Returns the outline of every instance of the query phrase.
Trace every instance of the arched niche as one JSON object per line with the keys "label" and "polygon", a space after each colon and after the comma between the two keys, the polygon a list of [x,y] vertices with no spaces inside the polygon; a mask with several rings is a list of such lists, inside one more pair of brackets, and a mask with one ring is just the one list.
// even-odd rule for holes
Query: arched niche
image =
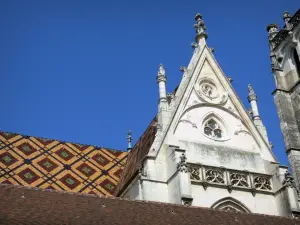
{"label": "arched niche", "polygon": [[224,198],[223,198],[214,203],[211,207],[212,208],[220,210],[229,211],[240,212],[251,213],[251,212],[244,204],[237,200],[231,197],[226,197]]}

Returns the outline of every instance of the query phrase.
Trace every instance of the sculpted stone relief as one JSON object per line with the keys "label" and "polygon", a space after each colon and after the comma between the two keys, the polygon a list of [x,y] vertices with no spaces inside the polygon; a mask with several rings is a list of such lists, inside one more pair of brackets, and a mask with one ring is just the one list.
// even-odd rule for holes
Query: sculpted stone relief
{"label": "sculpted stone relief", "polygon": [[228,93],[225,91],[221,90],[221,88],[216,85],[215,82],[211,79],[204,78],[195,84],[194,88],[197,94],[197,95],[202,102],[206,102],[214,104],[222,104],[226,102],[228,98]]}

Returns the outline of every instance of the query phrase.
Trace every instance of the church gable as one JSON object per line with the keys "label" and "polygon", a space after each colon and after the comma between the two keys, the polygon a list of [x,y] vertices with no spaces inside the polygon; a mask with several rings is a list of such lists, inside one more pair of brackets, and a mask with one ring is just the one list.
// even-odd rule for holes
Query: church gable
{"label": "church gable", "polygon": [[21,185],[62,191],[77,192],[89,194],[104,195],[108,196],[112,195],[118,183],[125,164],[127,156],[127,152],[118,151],[106,148],[47,139],[4,132],[0,132],[0,183]]}
{"label": "church gable", "polygon": [[204,47],[193,72],[190,69],[189,80],[187,85],[181,96],[176,96],[181,99],[175,110],[176,112],[171,120],[170,129],[167,136],[169,140],[173,140],[205,144],[226,146],[235,149],[260,154],[265,159],[271,161],[276,161],[270,150],[269,146],[262,137],[254,125],[243,105],[234,91],[230,83],[221,70],[207,46]]}

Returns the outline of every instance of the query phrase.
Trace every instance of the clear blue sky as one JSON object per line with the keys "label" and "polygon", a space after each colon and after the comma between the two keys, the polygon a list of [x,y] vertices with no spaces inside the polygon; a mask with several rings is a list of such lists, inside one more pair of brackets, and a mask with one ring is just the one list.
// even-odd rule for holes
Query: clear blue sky
{"label": "clear blue sky", "polygon": [[192,55],[191,43],[194,39],[195,32],[193,27],[195,14],[199,12],[203,15],[209,36],[207,44],[215,49],[215,56],[227,76],[233,76],[233,86],[248,109],[247,94],[247,84],[251,82],[259,98],[259,109],[263,120],[268,130],[269,138],[275,144],[274,152],[281,163],[287,164],[282,136],[277,114],[271,93],[275,87],[270,68],[269,51],[267,41],[266,24],[273,23],[283,24],[282,15],[286,9],[292,14],[299,8],[299,0],[233,1],[102,1],[66,1],[62,0],[48,1],[4,1],[0,2],[0,69],[1,83],[0,94],[1,98],[0,125],[1,130],[48,138],[96,145],[118,149],[126,149],[126,133],[129,127],[133,132],[135,142],[157,112],[158,88],[155,80],[159,63],[165,64],[168,77],[167,89],[170,93],[181,79],[180,65],[187,65]]}

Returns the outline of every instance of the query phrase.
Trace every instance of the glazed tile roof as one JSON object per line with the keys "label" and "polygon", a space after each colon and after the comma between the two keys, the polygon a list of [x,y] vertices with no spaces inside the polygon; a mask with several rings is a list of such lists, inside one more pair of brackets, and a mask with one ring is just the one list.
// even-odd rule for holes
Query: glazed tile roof
{"label": "glazed tile roof", "polygon": [[84,145],[22,135],[12,133],[0,132],[0,183],[21,185],[41,188],[84,193],[109,196],[113,194],[118,183],[126,161],[127,156],[127,152],[118,151],[106,148],[88,145]]}
{"label": "glazed tile roof", "polygon": [[19,225],[27,224],[44,225],[78,224],[83,225],[89,225],[93,224],[102,225],[166,225],[170,224],[177,225],[248,225],[264,225],[268,224],[277,225],[300,225],[300,221],[281,217],[247,213],[219,211],[214,209],[195,207],[163,203],[138,201],[123,200],[118,198],[104,197],[74,193],[60,192],[48,190],[44,190],[19,186],[2,184],[0,187],[0,224]]}
{"label": "glazed tile roof", "polygon": [[154,140],[157,129],[156,130],[157,118],[155,117],[147,128],[143,134],[139,139],[133,148],[128,156],[127,162],[122,176],[115,192],[114,196],[119,196],[131,181],[137,174],[139,167],[144,159],[148,153],[151,146]]}

